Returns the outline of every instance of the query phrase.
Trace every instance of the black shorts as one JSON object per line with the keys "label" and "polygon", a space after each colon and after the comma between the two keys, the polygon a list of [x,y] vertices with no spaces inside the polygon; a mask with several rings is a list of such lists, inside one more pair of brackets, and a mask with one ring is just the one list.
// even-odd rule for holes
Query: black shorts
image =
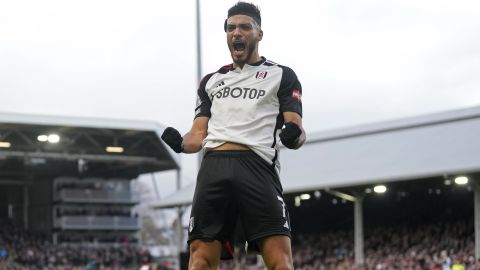
{"label": "black shorts", "polygon": [[248,242],[248,249],[258,251],[257,240],[271,235],[284,235],[290,237],[290,224],[288,212],[283,197],[281,184],[274,168],[264,160],[252,151],[210,151],[204,156],[198,175],[191,213],[189,226],[188,243],[196,239],[200,239],[208,241],[215,240],[222,242],[222,259],[228,259],[233,257],[233,249],[236,238],[242,238]]}

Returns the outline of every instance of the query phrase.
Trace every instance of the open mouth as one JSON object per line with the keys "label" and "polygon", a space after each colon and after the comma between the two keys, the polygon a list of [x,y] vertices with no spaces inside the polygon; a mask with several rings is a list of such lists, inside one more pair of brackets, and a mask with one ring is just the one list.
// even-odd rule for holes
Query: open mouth
{"label": "open mouth", "polygon": [[242,54],[245,50],[246,46],[244,42],[240,40],[236,40],[232,42],[233,51],[234,55],[238,56]]}

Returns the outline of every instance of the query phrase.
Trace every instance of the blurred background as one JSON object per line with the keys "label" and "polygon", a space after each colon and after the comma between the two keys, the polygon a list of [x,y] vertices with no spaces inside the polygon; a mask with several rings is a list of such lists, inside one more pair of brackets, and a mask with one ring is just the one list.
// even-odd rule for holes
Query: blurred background
{"label": "blurred background", "polygon": [[[181,269],[186,259],[185,229],[188,225],[189,205],[198,167],[198,155],[176,155],[164,146],[159,137],[165,127],[172,126],[186,134],[193,120],[198,78],[231,62],[223,29],[227,11],[236,1],[27,1],[0,1],[0,247],[0,269],[56,269],[60,267],[130,269],[143,267]],[[308,143],[299,151],[284,150],[280,158],[283,166],[281,175],[292,220],[295,266],[299,269],[433,269],[461,264],[467,269],[480,269],[480,228],[477,180],[480,169],[479,139],[480,131],[480,4],[474,0],[444,1],[281,1],[257,0],[262,13],[263,38],[259,54],[295,70],[303,86],[304,126],[308,133]],[[263,268],[257,256],[240,255],[236,261],[223,264],[223,269]]]}

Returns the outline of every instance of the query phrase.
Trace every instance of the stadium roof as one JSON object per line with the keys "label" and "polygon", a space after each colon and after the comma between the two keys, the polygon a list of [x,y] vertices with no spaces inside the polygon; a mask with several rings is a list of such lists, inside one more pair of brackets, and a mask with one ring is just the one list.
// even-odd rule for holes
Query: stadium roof
{"label": "stadium roof", "polygon": [[130,121],[109,119],[53,116],[6,113],[0,113],[0,179],[11,179],[22,178],[25,173],[54,176],[61,175],[88,175],[111,177],[121,176],[134,178],[143,173],[180,168],[179,162],[169,148],[165,146],[159,138],[164,128],[155,122]]}
{"label": "stadium roof", "polygon": [[[480,106],[470,108],[357,126],[336,130],[307,134],[308,139],[305,145],[298,151],[282,150],[280,160],[283,165],[281,172],[281,179],[285,194],[289,193],[322,189],[365,185],[448,175],[466,174],[480,171]],[[194,185],[190,185],[153,205],[154,208],[163,208],[181,205],[190,205],[193,195]]]}

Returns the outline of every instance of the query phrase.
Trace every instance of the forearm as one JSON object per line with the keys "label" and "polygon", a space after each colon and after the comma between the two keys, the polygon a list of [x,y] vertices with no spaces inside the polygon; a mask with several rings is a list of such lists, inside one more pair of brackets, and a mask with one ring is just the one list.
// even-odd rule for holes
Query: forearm
{"label": "forearm", "polygon": [[191,132],[187,132],[183,137],[183,153],[195,153],[201,150],[202,148],[203,141],[207,134],[199,132],[197,133]]}
{"label": "forearm", "polygon": [[186,133],[183,137],[183,153],[195,153],[201,150],[202,148],[203,141],[206,137],[208,132],[208,125],[209,117],[196,117],[190,131]]}

